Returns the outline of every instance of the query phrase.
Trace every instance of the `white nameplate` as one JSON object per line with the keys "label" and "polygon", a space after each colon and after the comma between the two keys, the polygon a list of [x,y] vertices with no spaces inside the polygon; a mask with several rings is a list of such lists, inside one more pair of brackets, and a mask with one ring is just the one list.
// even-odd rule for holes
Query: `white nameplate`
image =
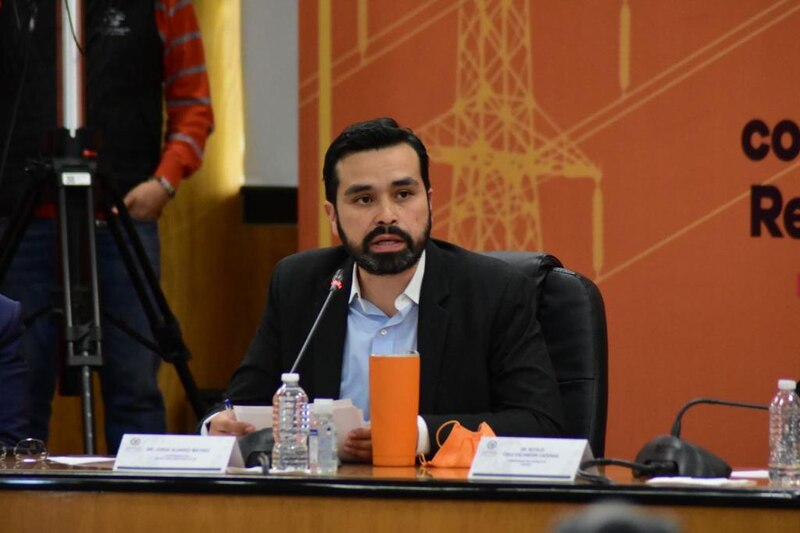
{"label": "white nameplate", "polygon": [[163,435],[137,434],[124,434],[113,468],[116,471],[157,471],[225,473],[227,466],[239,467],[243,466],[242,457],[234,436]]}
{"label": "white nameplate", "polygon": [[516,438],[508,437],[482,437],[468,475],[469,480],[478,480],[539,481],[554,483],[569,483],[574,481],[581,462],[594,458],[587,440],[581,439]]}

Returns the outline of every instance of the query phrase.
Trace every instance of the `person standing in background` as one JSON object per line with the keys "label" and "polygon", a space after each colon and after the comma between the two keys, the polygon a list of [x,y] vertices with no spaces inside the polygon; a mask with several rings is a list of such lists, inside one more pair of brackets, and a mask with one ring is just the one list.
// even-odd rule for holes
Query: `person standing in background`
{"label": "person standing in background", "polygon": [[[168,202],[175,197],[180,184],[201,166],[206,139],[213,129],[213,116],[201,35],[192,3],[187,0],[84,0],[84,37],[86,105],[86,127],[103,132],[99,159],[117,185],[154,269],[158,272],[160,256],[157,221]],[[0,147],[9,147],[0,182],[0,234],[7,228],[10,216],[30,180],[23,170],[27,158],[41,156],[42,137],[57,126],[56,63],[57,1],[6,0],[0,6]],[[163,399],[157,384],[158,356],[103,319],[103,365],[99,371],[105,414],[105,427],[109,453],[115,454],[123,433],[164,433],[166,429]],[[26,317],[52,305],[57,282],[55,206],[49,197],[43,197],[24,236],[0,290],[21,303]],[[31,377],[31,436],[46,441],[59,361],[55,324],[41,316],[23,336],[23,346]],[[102,219],[97,221],[97,246],[101,310],[149,338],[149,324],[111,234]],[[35,18],[34,30],[29,30],[31,18]],[[13,130],[8,127],[16,113]]]}

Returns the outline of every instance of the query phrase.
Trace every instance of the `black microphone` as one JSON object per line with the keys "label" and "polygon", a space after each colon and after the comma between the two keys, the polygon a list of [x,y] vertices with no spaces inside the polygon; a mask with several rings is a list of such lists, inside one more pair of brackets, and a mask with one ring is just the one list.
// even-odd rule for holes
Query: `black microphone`
{"label": "black microphone", "polygon": [[310,342],[319,324],[321,319],[324,315],[334,293],[341,289],[343,286],[343,282],[344,270],[340,268],[335,273],[331,280],[328,294],[303,344],[290,370],[290,373],[294,373]]}
{"label": "black microphone", "polygon": [[692,400],[686,403],[680,410],[673,424],[671,431],[671,435],[679,438],[681,430],[681,420],[686,411],[695,405],[700,404],[723,405],[728,406],[748,408],[762,410],[769,410],[769,405],[756,404],[744,402],[736,402],[711,398],[707,398],[703,397]]}
{"label": "black microphone", "polygon": [[722,405],[763,410],[770,409],[767,405],[722,400],[711,398],[699,398],[687,402],[680,410],[673,424],[670,435],[661,435],[646,443],[638,453],[634,462],[650,466],[656,466],[655,470],[643,470],[634,468],[634,476],[639,477],[682,476],[707,478],[712,477],[729,477],[732,470],[726,462],[708,450],[687,441],[680,439],[681,420],[685,412],[694,405],[703,404]]}

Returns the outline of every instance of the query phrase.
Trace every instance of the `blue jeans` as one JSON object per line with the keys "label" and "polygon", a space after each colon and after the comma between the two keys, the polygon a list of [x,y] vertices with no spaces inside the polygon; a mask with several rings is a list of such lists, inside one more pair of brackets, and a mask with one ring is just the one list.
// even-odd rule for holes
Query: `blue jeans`
{"label": "blue jeans", "polygon": [[[102,346],[103,364],[99,372],[105,415],[105,428],[109,454],[115,454],[124,433],[166,433],[166,425],[163,399],[157,384],[157,374],[160,363],[159,356],[141,345],[102,317],[101,323],[103,338]],[[54,291],[61,283],[56,248],[57,237],[55,220],[33,219],[28,227],[0,289],[2,293],[23,303],[23,316],[27,317],[38,310],[64,304],[54,296]],[[58,344],[57,328],[63,328],[63,321],[54,319],[50,314],[44,314],[29,326],[23,337],[23,347],[28,363],[30,380],[31,436],[47,441],[52,399],[55,389],[58,368],[63,365]],[[96,243],[99,277],[101,314],[109,314],[151,340],[149,323],[112,235],[104,223],[99,223],[96,233]],[[157,222],[135,222],[136,228],[148,256],[157,273],[160,257]],[[0,234],[5,230],[8,220],[0,220]]]}

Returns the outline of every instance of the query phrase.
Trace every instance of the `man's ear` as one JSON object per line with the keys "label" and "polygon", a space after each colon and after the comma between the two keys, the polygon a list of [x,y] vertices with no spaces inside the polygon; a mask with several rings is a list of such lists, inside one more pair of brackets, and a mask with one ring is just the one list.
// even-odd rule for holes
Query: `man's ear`
{"label": "man's ear", "polygon": [[341,239],[338,229],[337,220],[337,214],[335,206],[329,201],[325,201],[324,206],[326,213],[328,217],[332,233],[336,238]]}

